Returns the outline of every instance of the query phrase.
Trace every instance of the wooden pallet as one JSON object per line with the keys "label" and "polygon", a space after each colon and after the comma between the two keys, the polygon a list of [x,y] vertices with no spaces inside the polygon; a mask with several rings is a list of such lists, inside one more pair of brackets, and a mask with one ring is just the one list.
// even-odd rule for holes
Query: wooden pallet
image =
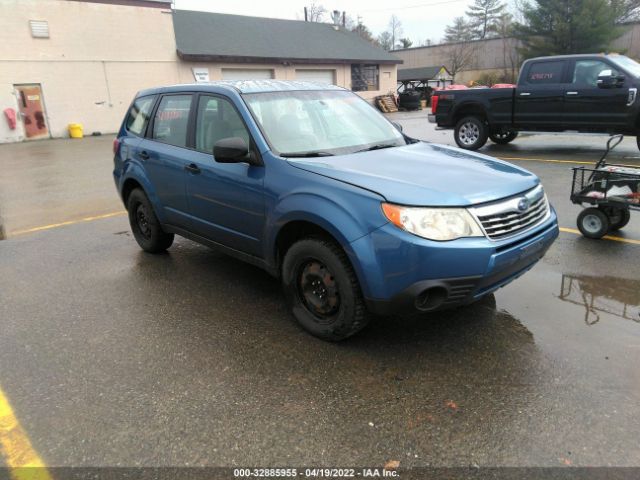
{"label": "wooden pallet", "polygon": [[378,107],[382,112],[386,113],[397,112],[398,108],[392,95],[383,95],[376,97],[375,102]]}

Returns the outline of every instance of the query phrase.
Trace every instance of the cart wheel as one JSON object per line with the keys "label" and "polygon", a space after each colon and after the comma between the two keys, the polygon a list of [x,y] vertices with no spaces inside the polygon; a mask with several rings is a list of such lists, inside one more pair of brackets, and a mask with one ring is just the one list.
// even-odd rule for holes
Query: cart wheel
{"label": "cart wheel", "polygon": [[610,223],[609,231],[616,231],[622,228],[627,225],[630,219],[630,212],[628,209],[618,208],[610,208],[605,211],[609,219]]}
{"label": "cart wheel", "polygon": [[598,208],[587,208],[580,213],[577,219],[577,225],[580,231],[586,238],[599,239],[606,235],[609,230],[610,222],[606,214]]}

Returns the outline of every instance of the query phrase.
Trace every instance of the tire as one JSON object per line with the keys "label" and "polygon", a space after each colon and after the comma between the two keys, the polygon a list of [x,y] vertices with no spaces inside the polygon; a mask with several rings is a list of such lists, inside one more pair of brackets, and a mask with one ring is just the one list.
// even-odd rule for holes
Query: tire
{"label": "tire", "polygon": [[477,150],[486,144],[488,137],[488,128],[483,120],[475,116],[468,116],[461,119],[457,124],[454,131],[454,138],[458,146],[463,149],[472,150]]}
{"label": "tire", "polygon": [[492,142],[501,145],[505,145],[511,142],[517,138],[518,134],[517,130],[511,130],[507,129],[509,130],[504,130],[492,133],[492,134],[488,135]]}
{"label": "tire", "polygon": [[628,224],[631,215],[629,210],[624,208],[619,208],[611,207],[604,210],[610,222],[609,231],[615,231],[619,230]]}
{"label": "tire", "polygon": [[335,243],[326,239],[313,237],[301,240],[292,245],[286,253],[282,264],[282,281],[285,295],[296,320],[306,331],[319,338],[330,341],[338,341],[346,339],[363,329],[368,323],[371,316],[366,308],[357,277],[344,251]]}
{"label": "tire", "polygon": [[140,247],[145,251],[151,253],[158,253],[163,252],[169,248],[172,244],[174,239],[174,235],[163,231],[155,214],[152,206],[145,193],[141,189],[137,188],[131,192],[127,201],[127,207],[129,220],[132,231],[135,238]]}
{"label": "tire", "polygon": [[640,151],[640,136],[639,134],[636,138],[638,148]]}
{"label": "tire", "polygon": [[595,239],[600,239],[608,233],[610,225],[609,217],[600,209],[591,207],[583,210],[579,215],[577,219],[577,226],[584,237]]}

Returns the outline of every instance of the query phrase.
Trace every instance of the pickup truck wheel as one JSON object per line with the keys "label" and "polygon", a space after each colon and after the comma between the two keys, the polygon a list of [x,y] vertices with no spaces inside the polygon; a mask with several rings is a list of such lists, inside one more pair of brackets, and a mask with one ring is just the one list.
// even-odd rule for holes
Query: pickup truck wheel
{"label": "pickup truck wheel", "polygon": [[580,231],[586,238],[599,239],[603,237],[608,233],[610,226],[610,222],[608,216],[601,210],[593,207],[584,209],[579,215],[577,219],[577,225]]}
{"label": "pickup truck wheel", "polygon": [[489,137],[491,141],[497,144],[505,145],[513,141],[518,136],[518,132],[514,130],[502,130],[490,134]]}
{"label": "pickup truck wheel", "polygon": [[294,316],[300,325],[311,334],[325,340],[338,341],[353,335],[364,328],[368,323],[370,315],[366,308],[356,275],[344,251],[333,242],[320,238],[308,238],[297,242],[286,252],[282,267],[282,281],[285,294]]}
{"label": "pickup truck wheel", "polygon": [[488,130],[487,126],[483,120],[475,116],[469,116],[461,119],[457,124],[454,131],[454,137],[457,144],[461,148],[471,150],[477,150],[486,144],[488,137]]}
{"label": "pickup truck wheel", "polygon": [[174,239],[174,235],[163,231],[155,214],[152,206],[146,195],[141,189],[137,188],[130,193],[127,203],[128,215],[130,224],[134,237],[141,248],[145,251],[151,253],[159,253],[164,251],[172,245]]}

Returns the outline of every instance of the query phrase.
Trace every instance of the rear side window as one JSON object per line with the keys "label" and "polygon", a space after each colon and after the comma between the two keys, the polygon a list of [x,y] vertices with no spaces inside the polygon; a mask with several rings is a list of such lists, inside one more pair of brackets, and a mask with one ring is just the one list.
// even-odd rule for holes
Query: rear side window
{"label": "rear side window", "polygon": [[532,84],[557,84],[562,83],[562,79],[564,68],[564,61],[547,61],[545,62],[538,62],[532,63],[527,74],[527,83]]}
{"label": "rear side window", "polygon": [[152,138],[158,141],[172,145],[183,147],[187,147],[187,131],[189,115],[192,99],[192,95],[172,95],[162,97],[154,118]]}
{"label": "rear side window", "polygon": [[135,100],[128,114],[125,126],[127,131],[139,136],[143,135],[149,121],[152,108],[156,98],[156,96],[148,96],[144,97],[141,97]]}

